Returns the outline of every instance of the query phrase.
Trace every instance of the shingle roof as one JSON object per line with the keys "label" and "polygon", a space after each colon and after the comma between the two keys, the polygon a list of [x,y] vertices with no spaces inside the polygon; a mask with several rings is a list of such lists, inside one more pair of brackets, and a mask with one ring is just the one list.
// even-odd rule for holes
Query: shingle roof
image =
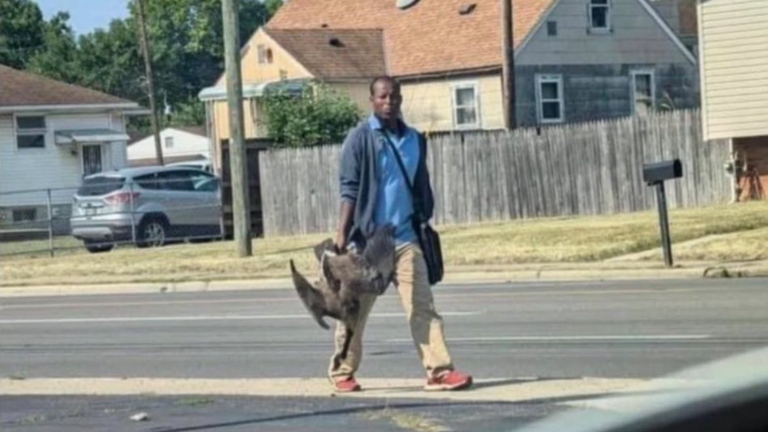
{"label": "shingle roof", "polygon": [[203,137],[207,137],[206,130],[204,126],[174,126],[176,127],[172,127],[172,128],[192,134]]}
{"label": "shingle roof", "polygon": [[137,106],[134,102],[85,88],[61,82],[27,72],[0,65],[0,107],[7,106],[77,105],[104,104],[133,104]]}
{"label": "shingle roof", "polygon": [[312,74],[319,78],[369,78],[387,73],[386,68],[382,35],[382,30],[328,29],[276,29],[270,28],[265,31],[271,38],[287,51]]}
{"label": "shingle roof", "polygon": [[[321,29],[325,26],[330,29],[383,29],[386,52],[390,73],[399,76],[414,75],[498,66],[501,64],[501,35],[500,2],[496,0],[422,0],[406,10],[397,9],[394,0],[292,0],[285,3],[267,26],[270,32],[276,29]],[[556,0],[514,0],[514,35],[515,47],[519,45],[542,18],[544,14]],[[470,13],[460,14],[462,7],[472,4],[476,5]]]}

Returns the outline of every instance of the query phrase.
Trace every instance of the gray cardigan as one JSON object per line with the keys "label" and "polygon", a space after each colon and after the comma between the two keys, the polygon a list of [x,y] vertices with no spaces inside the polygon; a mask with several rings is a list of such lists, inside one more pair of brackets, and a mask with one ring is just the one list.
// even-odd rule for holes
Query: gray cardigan
{"label": "gray cardigan", "polygon": [[[362,248],[366,238],[373,234],[375,227],[375,213],[378,182],[378,173],[377,152],[385,144],[381,132],[372,130],[367,121],[363,121],[350,132],[342,146],[339,174],[341,199],[354,205],[354,216],[353,223],[349,236],[349,241]],[[422,221],[428,221],[433,216],[434,202],[426,161],[427,149],[426,140],[423,134],[419,134],[420,156],[414,180],[414,211]]]}

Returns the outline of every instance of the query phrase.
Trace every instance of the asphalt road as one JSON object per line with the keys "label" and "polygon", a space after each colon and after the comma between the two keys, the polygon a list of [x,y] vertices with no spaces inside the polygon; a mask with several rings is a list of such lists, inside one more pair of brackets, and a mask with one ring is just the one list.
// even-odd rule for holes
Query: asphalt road
{"label": "asphalt road", "polygon": [[[21,397],[2,398],[3,409],[0,413],[0,429],[9,432],[63,432],[102,431],[117,432],[126,431],[177,432],[210,431],[224,432],[321,431],[434,432],[465,431],[501,432],[513,429],[563,410],[551,404],[476,403],[468,402],[427,402],[416,400],[358,400],[322,398],[209,397],[203,396],[171,397]],[[148,421],[134,422],[130,417],[138,413],[147,413]]]}
{"label": "asphalt road", "polygon": [[[768,345],[768,281],[761,279],[727,280],[699,280],[445,286],[435,288],[436,303],[445,320],[448,343],[458,367],[480,378],[529,377],[655,377],[673,372],[685,366]],[[331,334],[315,325],[290,289],[173,294],[0,298],[0,374],[4,377],[136,377],[215,378],[323,377],[331,350]],[[395,289],[390,289],[377,303],[365,336],[365,357],[360,377],[419,378],[423,375]]]}

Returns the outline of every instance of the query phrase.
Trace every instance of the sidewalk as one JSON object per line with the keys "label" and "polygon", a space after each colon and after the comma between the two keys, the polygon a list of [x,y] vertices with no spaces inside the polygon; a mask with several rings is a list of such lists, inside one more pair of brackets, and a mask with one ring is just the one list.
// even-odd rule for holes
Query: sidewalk
{"label": "sidewalk", "polygon": [[512,378],[477,379],[472,390],[457,392],[427,392],[423,390],[424,379],[393,379],[371,378],[360,379],[366,391],[335,395],[326,378],[232,379],[96,378],[36,378],[20,380],[0,379],[0,395],[147,395],[229,395],[283,397],[322,397],[335,396],[351,398],[412,398],[454,401],[493,402],[532,402],[558,398],[582,398],[610,394],[643,392],[657,386],[658,382],[642,379],[614,378],[572,378],[554,379],[530,377]]}
{"label": "sidewalk", "polygon": [[[632,262],[612,261],[610,262],[552,264],[492,265],[458,267],[448,268],[442,284],[476,284],[522,282],[543,282],[605,280],[711,278],[720,277],[768,277],[768,261],[733,262],[729,263],[701,262],[681,262],[668,269],[660,262]],[[15,297],[61,295],[75,295],[188,292],[243,290],[291,289],[293,285],[290,278],[268,279],[252,279],[170,282],[121,283],[111,284],[80,284],[40,285],[32,286],[14,285],[10,286],[0,285],[0,297]]]}

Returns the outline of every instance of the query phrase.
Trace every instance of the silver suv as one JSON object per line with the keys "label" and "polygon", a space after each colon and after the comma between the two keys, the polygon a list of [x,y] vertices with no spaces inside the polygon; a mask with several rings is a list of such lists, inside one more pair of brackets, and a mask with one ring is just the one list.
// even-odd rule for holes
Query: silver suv
{"label": "silver suv", "polygon": [[116,242],[135,241],[138,247],[160,246],[172,240],[211,238],[221,236],[220,199],[219,179],[206,171],[192,168],[154,166],[156,167],[129,168],[86,176],[74,197],[71,225],[72,236],[83,241],[89,252],[103,252],[111,250]]}

